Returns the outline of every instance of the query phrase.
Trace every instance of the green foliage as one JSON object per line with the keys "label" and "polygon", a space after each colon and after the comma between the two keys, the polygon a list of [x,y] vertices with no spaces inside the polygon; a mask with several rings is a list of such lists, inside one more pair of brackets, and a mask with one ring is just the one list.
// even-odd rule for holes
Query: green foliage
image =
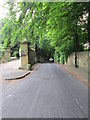
{"label": "green foliage", "polygon": [[56,51],[55,52],[54,57],[54,61],[57,62],[58,62],[58,55]]}
{"label": "green foliage", "polygon": [[[88,27],[87,23],[88,17],[87,15],[89,6],[88,3],[82,2],[78,3],[70,2],[72,3],[66,2],[67,3],[63,2],[60,3],[50,2],[43,3],[39,2],[21,2],[17,3],[12,2],[8,3],[9,7],[9,16],[3,20],[2,35],[2,39],[4,48],[9,45],[9,46],[13,47],[17,44],[21,44],[19,43],[25,38],[29,41],[31,45],[35,45],[36,47],[36,51],[38,50],[39,53],[44,55],[45,57],[49,58],[54,56],[55,60],[58,61],[58,53],[60,53],[60,62],[63,63],[66,61],[67,61],[67,57],[73,52],[75,51],[75,22],[77,19],[77,31],[78,37],[77,41],[78,47],[78,51],[80,51],[84,50],[83,44],[84,45],[88,40]],[[83,15],[86,16],[86,19],[83,19]],[[19,14],[19,16],[17,19],[17,14]]]}

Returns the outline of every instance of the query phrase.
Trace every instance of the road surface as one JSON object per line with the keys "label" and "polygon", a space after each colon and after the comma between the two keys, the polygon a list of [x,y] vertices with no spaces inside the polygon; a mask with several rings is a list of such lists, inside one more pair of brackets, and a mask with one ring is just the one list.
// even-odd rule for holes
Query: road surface
{"label": "road surface", "polygon": [[79,81],[74,78],[69,74],[65,71],[59,66],[55,64],[51,63],[43,63],[45,64],[41,64],[39,68],[34,72],[22,80],[19,80],[13,84],[6,84],[5,86],[5,82],[2,86],[3,95],[2,98],[2,117],[5,118],[88,118],[88,86],[85,85]]}

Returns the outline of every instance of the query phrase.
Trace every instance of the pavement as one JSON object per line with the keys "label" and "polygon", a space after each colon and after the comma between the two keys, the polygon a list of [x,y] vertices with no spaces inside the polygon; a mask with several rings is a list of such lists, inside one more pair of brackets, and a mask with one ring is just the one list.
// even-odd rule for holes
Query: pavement
{"label": "pavement", "polygon": [[20,79],[24,77],[29,74],[30,74],[30,71],[20,70],[16,70],[18,71],[14,71],[3,75],[2,78],[4,80],[11,80]]}
{"label": "pavement", "polygon": [[12,84],[11,82],[10,84],[6,81],[7,82],[2,82],[2,90],[3,94],[2,95],[2,99],[0,102],[2,102],[2,117],[5,118],[88,118],[88,86],[85,84],[84,84],[76,78],[63,69],[63,67],[55,64],[53,63],[43,63],[45,64],[40,64],[39,68],[34,72],[21,80],[15,80],[18,82],[9,81],[14,83]]}
{"label": "pavement", "polygon": [[79,67],[77,68],[74,67],[76,66],[70,65],[64,64],[66,65],[60,64],[56,64],[60,66],[66,71],[78,80],[82,81],[81,82],[90,86],[90,83],[88,81],[88,69]]}
{"label": "pavement", "polygon": [[4,80],[9,80],[20,79],[26,76],[26,75],[30,74],[30,71],[26,70],[19,70],[19,68],[21,65],[20,64],[20,60],[15,60],[5,63],[0,64],[0,78]]}

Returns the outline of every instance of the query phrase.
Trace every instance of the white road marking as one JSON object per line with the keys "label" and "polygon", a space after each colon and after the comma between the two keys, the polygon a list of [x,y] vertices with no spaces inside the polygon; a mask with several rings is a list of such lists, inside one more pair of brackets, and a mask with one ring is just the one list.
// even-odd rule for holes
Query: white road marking
{"label": "white road marking", "polygon": [[67,76],[72,77],[70,74]]}
{"label": "white road marking", "polygon": [[8,96],[11,97],[13,95],[11,94]]}
{"label": "white road marking", "polygon": [[1,100],[0,101],[1,102],[2,102],[8,98],[13,96],[14,95],[10,94]]}
{"label": "white road marking", "polygon": [[81,110],[84,108],[80,105],[80,104],[76,97],[75,98],[71,91],[70,90],[70,93],[76,103]]}
{"label": "white road marking", "polygon": [[14,85],[12,84],[10,85],[8,85],[7,88],[11,87],[12,86]]}
{"label": "white road marking", "polygon": [[77,99],[73,96],[74,99],[77,104],[80,108],[81,110],[82,108],[82,107]]}

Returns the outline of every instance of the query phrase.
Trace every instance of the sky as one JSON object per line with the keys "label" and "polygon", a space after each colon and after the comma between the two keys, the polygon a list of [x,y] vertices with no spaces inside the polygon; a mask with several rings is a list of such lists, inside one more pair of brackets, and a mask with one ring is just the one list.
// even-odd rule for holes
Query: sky
{"label": "sky", "polygon": [[4,5],[5,1],[4,0],[0,0],[0,19],[3,19],[6,15],[8,11],[8,10],[5,6],[5,8],[1,5]]}
{"label": "sky", "polygon": [[[5,2],[6,4],[7,0],[0,0],[0,19],[3,19],[6,15],[8,12],[8,7],[7,6],[5,7],[1,6],[4,5]],[[20,2],[22,0],[15,0],[18,2],[19,1]],[[29,0],[25,0],[27,1]],[[40,0],[40,1],[41,1],[42,0]],[[46,1],[47,1],[48,0],[46,0]],[[17,16],[18,16],[18,15],[17,14]]]}

